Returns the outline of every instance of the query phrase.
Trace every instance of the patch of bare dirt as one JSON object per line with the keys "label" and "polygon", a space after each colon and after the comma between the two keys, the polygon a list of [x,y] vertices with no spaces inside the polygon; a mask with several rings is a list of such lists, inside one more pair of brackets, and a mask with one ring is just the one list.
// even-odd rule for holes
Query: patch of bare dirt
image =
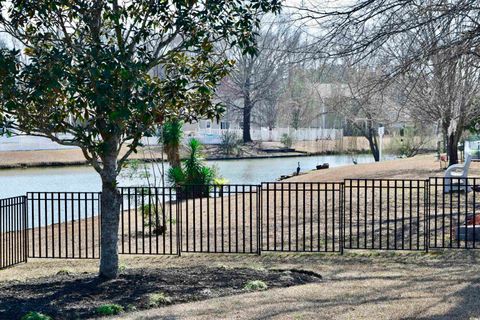
{"label": "patch of bare dirt", "polygon": [[259,269],[197,266],[186,268],[147,268],[126,270],[116,280],[104,281],[92,273],[76,274],[60,273],[54,276],[29,279],[23,282],[13,281],[3,283],[0,287],[0,319],[19,319],[26,313],[30,311],[37,311],[48,315],[57,320],[62,319],[90,318],[99,316],[96,312],[96,308],[105,304],[117,304],[122,306],[127,310],[145,309],[149,308],[149,294],[162,293],[171,298],[171,303],[176,304],[238,294],[246,292],[244,288],[247,282],[253,280],[260,280],[266,283],[269,288],[279,288],[315,282],[319,282],[320,276],[313,273],[293,270],[289,271]]}

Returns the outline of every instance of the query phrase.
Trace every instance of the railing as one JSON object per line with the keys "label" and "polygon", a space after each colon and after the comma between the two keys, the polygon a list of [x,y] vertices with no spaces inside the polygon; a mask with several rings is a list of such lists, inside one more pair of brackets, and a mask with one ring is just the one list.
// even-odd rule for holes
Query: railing
{"label": "railing", "polygon": [[[251,129],[250,132],[251,136],[254,141],[281,141],[282,136],[285,135],[293,136],[295,141],[334,140],[343,138],[343,129],[309,128],[300,128],[296,130],[292,128],[275,128],[271,130],[267,128],[262,128],[260,129]],[[198,131],[194,132],[196,136],[202,143],[209,144],[216,144],[221,143],[221,138],[223,134],[227,132],[234,133],[241,137],[243,131],[240,129],[224,129],[210,128],[208,129],[199,129]]]}
{"label": "railing", "polygon": [[263,218],[262,251],[271,251],[317,252],[320,251],[329,252],[341,251],[342,227],[342,218],[343,189],[341,183],[330,183],[326,182],[318,183],[271,182],[262,184],[262,200]]}
{"label": "railing", "polygon": [[183,192],[184,196],[178,203],[180,212],[181,226],[181,252],[189,252],[232,253],[259,253],[258,233],[259,223],[260,187],[256,185],[228,185],[220,186],[212,185],[210,186],[186,186]]}
{"label": "railing", "polygon": [[153,187],[149,188],[141,187],[120,188],[122,199],[119,233],[119,253],[124,254],[178,254],[178,249],[179,219],[175,188],[163,187]]}
{"label": "railing", "polygon": [[[118,249],[120,254],[178,255],[182,253],[259,253],[267,251],[308,252],[341,252],[345,249],[388,250],[422,250],[452,248],[474,249],[480,246],[480,205],[478,197],[480,178],[431,178],[427,180],[403,179],[348,179],[343,182],[268,182],[261,185],[223,185],[168,187],[135,187],[119,188],[122,197]],[[100,192],[30,192],[27,196],[0,200],[0,268],[25,261],[27,257],[40,258],[98,258],[100,253]]]}
{"label": "railing", "polygon": [[15,265],[22,262],[26,262],[27,258],[27,250],[26,217],[26,201],[24,196],[17,197],[2,199],[0,201],[0,269]]}
{"label": "railing", "polygon": [[345,184],[345,206],[344,225],[345,231],[344,248],[349,249],[371,249],[394,250],[422,250],[426,249],[425,238],[428,181],[401,179],[394,180],[374,179],[346,179]]}
{"label": "railing", "polygon": [[100,227],[99,221],[100,205],[100,193],[94,192],[28,192],[27,197],[28,213],[29,257],[36,258],[99,258],[99,251]]}
{"label": "railing", "polygon": [[479,247],[480,239],[480,213],[476,213],[480,210],[480,202],[478,198],[478,193],[480,185],[480,179],[476,178],[430,178],[429,184],[430,186],[428,239],[430,248],[453,248],[474,249]]}

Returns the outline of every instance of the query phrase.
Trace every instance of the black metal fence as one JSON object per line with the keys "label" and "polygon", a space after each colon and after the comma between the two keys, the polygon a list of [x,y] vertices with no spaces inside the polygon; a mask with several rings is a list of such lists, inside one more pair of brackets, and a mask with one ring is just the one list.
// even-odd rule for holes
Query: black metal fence
{"label": "black metal fence", "polygon": [[430,188],[428,238],[430,248],[454,248],[473,249],[479,247],[480,237],[480,213],[477,213],[480,209],[479,199],[477,197],[480,185],[480,179],[476,178],[430,178],[429,183]]}
{"label": "black metal fence", "polygon": [[206,191],[202,192],[203,186],[186,186],[183,192],[183,199],[179,199],[178,203],[180,215],[181,233],[181,252],[237,253],[259,253],[259,227],[260,185],[225,185],[221,186],[213,185],[206,187]]}
{"label": "black metal fence", "polygon": [[124,254],[177,254],[179,249],[179,227],[178,204],[177,202],[175,188],[165,187],[125,187],[120,189],[122,200],[119,233],[119,253]]}
{"label": "black metal fence", "polygon": [[266,251],[325,252],[334,252],[342,250],[341,242],[342,238],[343,192],[342,183],[329,183],[325,182],[311,183],[281,182],[262,183],[262,250]]}
{"label": "black metal fence", "polygon": [[426,246],[425,234],[426,222],[426,210],[428,187],[428,181],[401,179],[396,180],[374,179],[349,179],[344,181],[345,195],[345,237],[344,248],[350,249],[412,250],[424,250]]}
{"label": "black metal fence", "polygon": [[99,258],[99,251],[100,227],[99,221],[100,205],[100,193],[96,192],[28,192],[27,196],[28,214],[29,257],[36,258]]}
{"label": "black metal fence", "polygon": [[26,262],[27,258],[27,251],[26,216],[26,200],[24,196],[16,197],[2,199],[0,201],[0,269],[15,265],[22,262]]}
{"label": "black metal fence", "polygon": [[[395,250],[422,250],[452,248],[476,249],[480,245],[480,206],[476,193],[480,190],[478,178],[431,178],[427,180],[409,179],[348,179],[343,182],[270,182],[259,185],[236,185],[184,186],[180,188],[158,187],[120,187],[122,199],[119,232],[119,254],[164,254],[175,255],[184,252],[211,253],[260,253],[264,251],[309,252],[341,252],[346,249]],[[27,196],[0,200],[0,268],[24,261],[28,258],[98,258],[100,251],[100,192],[29,192]]]}

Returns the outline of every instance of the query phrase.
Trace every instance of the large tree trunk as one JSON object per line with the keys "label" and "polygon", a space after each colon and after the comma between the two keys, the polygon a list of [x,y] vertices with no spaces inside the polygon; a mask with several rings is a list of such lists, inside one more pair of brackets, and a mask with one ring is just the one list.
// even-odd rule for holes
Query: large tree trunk
{"label": "large tree trunk", "polygon": [[449,162],[449,166],[453,165],[458,163],[458,143],[460,138],[460,134],[457,134],[457,132],[449,132],[450,122],[451,121],[444,121],[442,126],[443,134],[444,138],[445,136],[446,147],[446,151],[448,158]]}
{"label": "large tree trunk", "polygon": [[100,276],[107,279],[112,279],[117,277],[118,273],[118,240],[119,220],[121,196],[117,189],[116,156],[115,156],[104,159],[104,167],[101,174],[102,182],[101,209],[101,247],[100,270]]}
{"label": "large tree trunk", "polygon": [[245,143],[252,142],[251,133],[250,135],[251,123],[251,112],[253,107],[250,95],[250,80],[247,76],[247,78],[244,85],[244,91],[243,96],[244,94],[243,100],[244,98],[243,117],[243,142]]}
{"label": "large tree trunk", "polygon": [[245,105],[243,111],[243,142],[245,143],[252,142],[251,133],[250,135],[251,123],[251,106],[247,105]]}

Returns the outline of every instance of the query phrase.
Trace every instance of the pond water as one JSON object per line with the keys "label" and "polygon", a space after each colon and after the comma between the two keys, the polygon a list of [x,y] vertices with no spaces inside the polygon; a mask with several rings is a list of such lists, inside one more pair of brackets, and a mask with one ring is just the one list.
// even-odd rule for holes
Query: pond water
{"label": "pond water", "polygon": [[[55,167],[0,170],[0,198],[23,195],[27,192],[46,191],[58,192],[89,191],[100,191],[101,181],[94,169],[88,166],[71,166],[69,167]],[[352,165],[352,157],[348,155],[330,155],[328,156],[290,157],[279,158],[224,160],[208,161],[208,165],[214,165],[220,174],[232,184],[258,184],[262,182],[274,181],[282,175],[290,174],[295,171],[299,161],[302,172],[314,169],[317,164],[329,163],[331,168],[346,165]],[[137,186],[146,184],[139,178],[133,178],[123,175],[119,181],[121,186]],[[373,162],[373,157],[367,154],[355,156],[359,164]],[[149,170],[153,170],[153,165],[149,165]]]}

